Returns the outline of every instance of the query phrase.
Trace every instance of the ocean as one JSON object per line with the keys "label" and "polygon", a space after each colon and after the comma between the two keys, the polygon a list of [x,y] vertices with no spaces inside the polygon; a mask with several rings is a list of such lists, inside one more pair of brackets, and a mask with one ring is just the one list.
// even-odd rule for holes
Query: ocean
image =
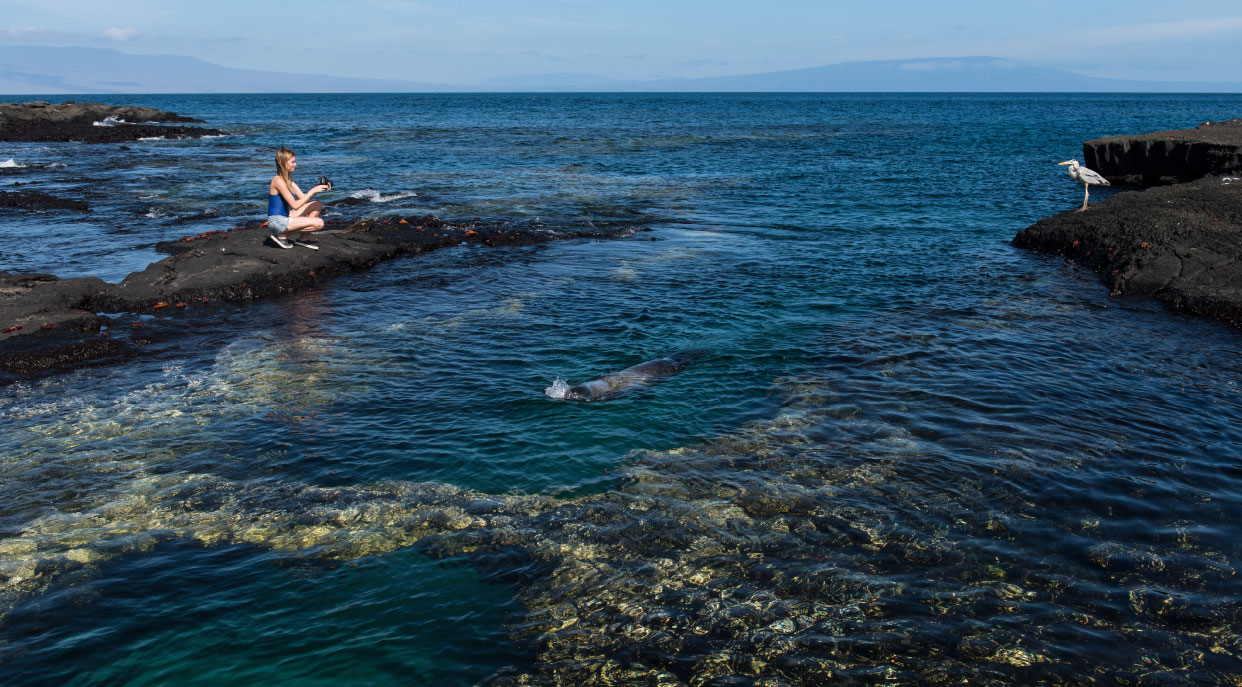
{"label": "ocean", "polygon": [[[1055,163],[1080,156],[1085,139],[1176,128],[1239,116],[1241,95],[935,94],[377,94],[78,96],[83,100],[156,107],[203,119],[225,137],[106,145],[26,143],[0,145],[0,189],[28,188],[89,202],[90,212],[0,210],[0,270],[120,279],[160,258],[154,243],[262,219],[275,147],[293,148],[303,189],[322,173],[333,180],[327,219],[428,215],[575,226],[609,221],[644,229],[631,238],[500,248],[462,246],[380,264],[296,295],[174,312],[182,333],[131,358],[14,380],[0,389],[0,685],[120,685],[827,684],[1219,684],[1242,679],[1242,362],[1239,333],[1217,323],[1178,316],[1143,298],[1111,298],[1095,274],[1059,257],[1022,252],[1008,243],[1021,228],[1081,203],[1081,188]],[[677,375],[614,400],[586,403],[552,399],[544,391],[692,348],[706,352]],[[1093,203],[1127,189],[1093,189]]]}

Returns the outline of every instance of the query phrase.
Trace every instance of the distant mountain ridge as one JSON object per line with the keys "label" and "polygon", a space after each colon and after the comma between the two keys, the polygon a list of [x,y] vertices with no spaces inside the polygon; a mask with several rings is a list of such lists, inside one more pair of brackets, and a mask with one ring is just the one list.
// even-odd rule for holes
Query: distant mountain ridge
{"label": "distant mountain ridge", "polygon": [[0,93],[13,94],[195,93],[294,92],[394,92],[460,90],[448,85],[395,80],[354,78],[238,69],[220,66],[194,57],[167,55],[135,55],[104,48],[72,48],[29,46],[0,46]]}
{"label": "distant mountain ridge", "polygon": [[738,91],[940,92],[1241,92],[1242,82],[1211,83],[1139,81],[1090,77],[1065,70],[1039,66],[1001,58],[979,56],[974,57],[926,58],[897,60],[848,62],[818,67],[745,75],[645,82],[653,90]]}
{"label": "distant mountain ridge", "polygon": [[1242,92],[1242,82],[1163,82],[1098,78],[996,57],[960,57],[848,62],[825,66],[752,74],[716,77],[626,81],[591,75],[565,74],[498,77],[476,84],[450,84],[247,70],[225,67],[192,57],[165,55],[135,55],[104,48],[68,48],[33,46],[0,46],[0,93],[17,95],[158,93],[411,92],[879,92]]}

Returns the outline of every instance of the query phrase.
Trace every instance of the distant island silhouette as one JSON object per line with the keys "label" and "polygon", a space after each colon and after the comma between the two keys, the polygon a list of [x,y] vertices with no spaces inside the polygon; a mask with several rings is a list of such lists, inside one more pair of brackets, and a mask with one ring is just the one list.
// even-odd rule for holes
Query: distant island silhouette
{"label": "distant island silhouette", "polygon": [[0,46],[0,94],[212,93],[349,92],[893,92],[1242,92],[1242,82],[1183,82],[1130,80],[1099,78],[999,57],[950,57],[850,62],[809,68],[730,76],[652,80],[619,80],[585,74],[523,75],[493,78],[474,84],[440,83],[273,72],[229,68],[191,57],[167,55],[136,55],[103,48],[24,46]]}

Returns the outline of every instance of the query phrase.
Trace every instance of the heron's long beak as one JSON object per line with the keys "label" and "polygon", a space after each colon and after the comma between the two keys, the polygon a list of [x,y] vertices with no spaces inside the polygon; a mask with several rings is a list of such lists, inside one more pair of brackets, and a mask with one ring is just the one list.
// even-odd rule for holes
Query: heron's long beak
{"label": "heron's long beak", "polygon": [[1057,163],[1058,166],[1073,164],[1073,161],[1064,161],[1066,162]]}

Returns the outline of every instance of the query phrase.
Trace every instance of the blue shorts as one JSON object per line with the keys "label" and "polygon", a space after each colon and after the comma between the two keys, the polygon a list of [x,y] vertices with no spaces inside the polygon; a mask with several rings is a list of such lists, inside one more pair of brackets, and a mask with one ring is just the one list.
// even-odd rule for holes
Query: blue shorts
{"label": "blue shorts", "polygon": [[290,218],[285,215],[269,215],[267,221],[267,225],[270,231],[274,234],[279,234],[288,230]]}

